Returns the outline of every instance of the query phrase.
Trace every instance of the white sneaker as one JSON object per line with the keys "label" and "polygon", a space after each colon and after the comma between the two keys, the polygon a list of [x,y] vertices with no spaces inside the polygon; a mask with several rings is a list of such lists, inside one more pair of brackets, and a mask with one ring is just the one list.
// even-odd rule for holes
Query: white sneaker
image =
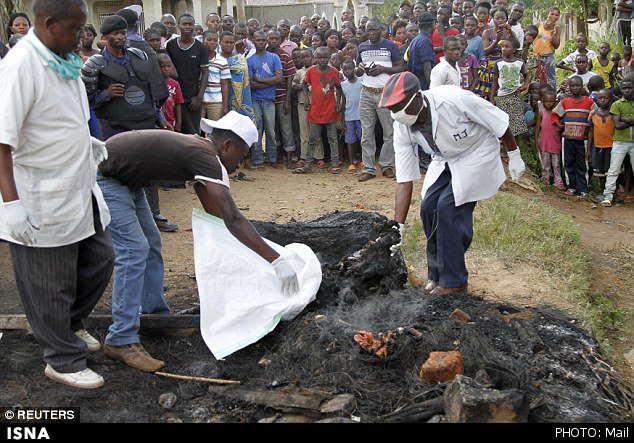
{"label": "white sneaker", "polygon": [[84,329],[81,330],[77,331],[76,330],[75,334],[84,341],[87,345],[89,352],[96,352],[100,350],[101,346],[98,340],[97,340],[92,336]]}
{"label": "white sneaker", "polygon": [[83,389],[91,389],[100,387],[104,385],[104,381],[103,377],[88,368],[78,372],[70,373],[60,373],[54,370],[48,363],[45,369],[45,374],[48,378],[66,385]]}

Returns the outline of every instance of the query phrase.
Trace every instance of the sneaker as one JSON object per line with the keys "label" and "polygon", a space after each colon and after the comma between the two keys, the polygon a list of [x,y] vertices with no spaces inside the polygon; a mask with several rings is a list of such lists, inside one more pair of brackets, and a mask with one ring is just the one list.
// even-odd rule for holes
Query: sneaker
{"label": "sneaker", "polygon": [[103,377],[88,368],[78,372],[70,373],[60,373],[47,364],[44,372],[47,377],[53,380],[72,387],[84,389],[92,389],[100,387],[104,385],[104,381]]}
{"label": "sneaker", "polygon": [[601,203],[602,206],[607,207],[611,207],[612,205],[612,203],[610,199],[604,199]]}
{"label": "sneaker", "polygon": [[598,195],[590,199],[595,203],[602,203],[604,199],[605,199],[603,195]]}
{"label": "sneaker", "polygon": [[155,372],[162,368],[165,364],[165,362],[155,359],[146,351],[140,343],[136,343],[134,344],[119,346],[104,344],[104,354],[112,359],[121,361],[126,364],[140,370],[148,372]]}
{"label": "sneaker", "polygon": [[167,221],[163,221],[156,219],[155,218],[155,222],[159,230],[163,232],[173,232],[179,229],[178,225],[171,223]]}
{"label": "sneaker", "polygon": [[574,196],[576,194],[576,190],[571,188],[568,189],[564,192],[568,195]]}
{"label": "sneaker", "polygon": [[581,192],[579,195],[579,197],[583,198],[587,198],[588,197],[588,193],[586,192]]}
{"label": "sneaker", "polygon": [[96,352],[100,350],[101,346],[98,340],[97,340],[92,336],[84,329],[75,332],[75,334],[85,342],[88,348],[88,352]]}

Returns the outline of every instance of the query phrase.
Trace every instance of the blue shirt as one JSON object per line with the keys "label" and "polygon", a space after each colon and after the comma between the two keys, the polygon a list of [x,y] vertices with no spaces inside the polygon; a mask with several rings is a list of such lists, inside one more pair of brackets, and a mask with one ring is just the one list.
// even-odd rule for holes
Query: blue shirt
{"label": "blue shirt", "polygon": [[345,116],[345,121],[349,121],[360,120],[359,109],[360,98],[363,76],[357,78],[353,84],[348,79],[341,83],[341,87],[346,99]]}
{"label": "blue shirt", "polygon": [[[275,76],[275,71],[282,71],[282,67],[280,59],[278,55],[268,52],[263,55],[259,55],[255,54],[248,59],[247,60],[250,78],[256,77],[265,78],[270,78]],[[275,101],[275,86],[271,86],[263,89],[252,89],[252,99],[255,100]]]}
{"label": "blue shirt", "polygon": [[423,70],[423,63],[427,61],[431,62],[432,69],[436,63],[436,56],[431,38],[422,32],[420,32],[411,43],[408,50],[408,57],[407,66],[409,71],[416,75],[419,79],[422,90],[428,90],[429,86],[424,79]]}
{"label": "blue shirt", "polygon": [[474,55],[477,59],[480,63],[484,57],[483,41],[482,37],[476,35],[472,38],[467,40],[467,47],[464,52]]}

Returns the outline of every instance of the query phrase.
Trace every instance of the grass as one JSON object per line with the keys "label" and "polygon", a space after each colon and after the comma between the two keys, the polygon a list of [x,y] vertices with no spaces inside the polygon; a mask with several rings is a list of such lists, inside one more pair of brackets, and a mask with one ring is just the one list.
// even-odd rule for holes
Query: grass
{"label": "grass", "polygon": [[[474,216],[474,240],[472,246],[473,250],[514,266],[529,264],[543,270],[564,283],[566,295],[577,305],[581,322],[588,329],[593,331],[606,346],[608,337],[613,336],[616,329],[623,328],[630,316],[629,311],[620,308],[611,300],[603,294],[598,294],[590,292],[588,258],[582,246],[580,230],[577,224],[569,217],[560,211],[537,200],[533,200],[510,193],[500,192],[493,198],[479,203]],[[406,228],[402,249],[407,263],[413,263],[424,255],[424,234],[420,220],[416,220]]]}

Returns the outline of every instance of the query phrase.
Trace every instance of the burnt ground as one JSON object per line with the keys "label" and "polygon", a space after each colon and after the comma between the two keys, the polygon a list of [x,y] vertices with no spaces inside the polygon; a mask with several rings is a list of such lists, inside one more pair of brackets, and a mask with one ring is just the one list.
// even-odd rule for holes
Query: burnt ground
{"label": "burnt ground", "polygon": [[[239,380],[244,388],[278,392],[296,392],[304,387],[336,394],[349,393],[356,397],[356,409],[351,413],[363,422],[384,420],[383,416],[410,405],[441,396],[447,385],[423,381],[417,373],[431,351],[461,350],[466,375],[473,378],[483,370],[495,389],[521,389],[530,403],[529,422],[613,422],[629,420],[615,405],[626,402],[623,391],[606,372],[599,343],[562,313],[546,307],[526,309],[488,302],[473,296],[429,297],[412,288],[402,288],[407,276],[400,256],[390,257],[389,246],[396,241],[396,232],[387,218],[365,213],[337,213],[311,222],[286,225],[258,224],[258,230],[275,242],[290,243],[296,235],[309,240],[322,261],[325,279],[315,301],[293,321],[280,324],[269,336],[219,362],[213,358],[198,333],[184,338],[144,334],[141,340],[151,354],[167,362],[164,372],[195,376]],[[33,337],[22,331],[5,332],[0,341],[0,406],[80,406],[82,422],[253,422],[276,414],[276,410],[210,393],[208,384],[162,378],[136,370],[108,359],[100,352],[89,356],[89,366],[107,378],[105,387],[87,392],[69,388],[44,378],[40,347]],[[376,334],[405,330],[389,343],[387,358],[376,357],[360,349],[352,337],[362,329]],[[157,402],[159,395],[172,391],[179,400],[168,412]],[[457,307],[471,316],[471,322],[465,323],[447,318]],[[102,337],[105,331],[90,331]],[[263,358],[269,361],[267,365],[258,364]]]}

